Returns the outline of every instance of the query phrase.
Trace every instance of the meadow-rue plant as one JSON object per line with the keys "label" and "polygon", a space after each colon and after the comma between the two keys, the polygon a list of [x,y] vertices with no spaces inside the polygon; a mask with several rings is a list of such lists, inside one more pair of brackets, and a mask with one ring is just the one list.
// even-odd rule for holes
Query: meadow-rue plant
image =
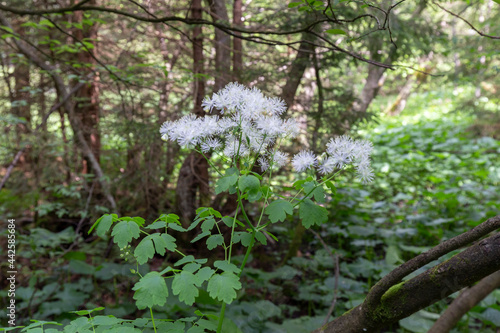
{"label": "meadow-rue plant", "polygon": [[[370,166],[371,143],[364,140],[354,140],[347,136],[343,136],[329,140],[325,152],[317,156],[309,150],[302,150],[290,159],[287,153],[280,150],[280,145],[299,134],[299,128],[295,119],[282,119],[286,106],[282,99],[266,96],[256,88],[249,89],[238,83],[230,83],[220,91],[203,100],[203,107],[209,113],[202,118],[191,114],[174,121],[166,121],[160,129],[162,139],[199,152],[204,156],[220,177],[215,184],[215,194],[226,192],[237,195],[237,210],[229,216],[224,216],[218,211],[210,207],[197,208],[195,220],[186,228],[176,214],[163,214],[149,225],[140,217],[119,217],[113,214],[104,215],[92,227],[101,238],[111,229],[114,242],[125,252],[124,259],[137,262],[133,272],[140,278],[133,288],[137,307],[141,309],[149,308],[154,331],[165,329],[167,324],[153,317],[152,307],[164,305],[170,292],[165,282],[168,277],[172,279],[171,292],[188,305],[194,305],[202,287],[213,299],[221,302],[221,309],[218,316],[204,314],[199,311],[194,313],[198,316],[176,321],[179,326],[191,325],[193,331],[215,330],[221,332],[226,306],[238,297],[238,291],[242,289],[240,278],[254,246],[258,243],[267,244],[267,237],[277,238],[266,229],[270,224],[294,220],[294,210],[298,208],[298,219],[305,228],[324,223],[328,220],[328,211],[322,204],[326,202],[327,196],[325,186],[335,193],[333,178],[351,165],[356,169],[358,178],[365,183],[373,180],[373,172]],[[198,230],[198,235],[192,239],[192,243],[205,239],[206,246],[210,251],[220,247],[221,260],[215,261],[212,266],[207,266],[207,259],[184,254],[177,247],[172,230],[179,232]],[[291,160],[292,168],[300,175],[307,171],[307,179],[297,179],[292,186],[297,192],[275,193],[272,177],[274,172],[289,165]],[[157,254],[163,256],[167,251],[175,252],[181,259],[159,272],[153,271],[141,276],[138,265],[145,263]],[[226,170],[222,170],[211,161],[216,155],[230,163]],[[235,260],[233,247],[237,244],[246,249],[243,259]],[[259,211],[251,221],[247,213],[247,202],[253,204]],[[146,235],[132,250],[129,245],[142,234]],[[323,176],[318,179],[316,172]]]}

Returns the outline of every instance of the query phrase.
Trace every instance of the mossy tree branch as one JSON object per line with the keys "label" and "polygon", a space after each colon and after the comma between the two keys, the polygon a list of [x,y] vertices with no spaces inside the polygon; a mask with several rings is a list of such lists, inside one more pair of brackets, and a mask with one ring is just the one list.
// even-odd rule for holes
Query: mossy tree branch
{"label": "mossy tree branch", "polygon": [[484,222],[470,231],[453,238],[418,256],[395,269],[374,286],[367,296],[365,302],[314,332],[319,333],[334,333],[341,332],[345,333],[372,332],[406,317],[478,281],[500,269],[500,232],[478,242],[446,261],[409,280],[401,282],[404,277],[423,266],[445,254],[469,244],[500,228],[500,214]]}

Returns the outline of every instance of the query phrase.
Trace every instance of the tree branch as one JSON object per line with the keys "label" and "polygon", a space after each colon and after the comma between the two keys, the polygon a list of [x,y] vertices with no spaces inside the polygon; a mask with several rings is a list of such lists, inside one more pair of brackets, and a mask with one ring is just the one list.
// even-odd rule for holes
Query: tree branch
{"label": "tree branch", "polygon": [[498,288],[500,288],[500,270],[483,279],[474,286],[463,291],[448,307],[427,333],[447,333],[455,326],[462,317],[465,314],[493,291]]}
{"label": "tree branch", "polygon": [[[500,232],[482,240],[444,262],[407,281],[392,285],[390,289],[386,290],[377,303],[368,304],[368,299],[372,292],[370,292],[365,302],[326,325],[315,331],[315,333],[345,333],[374,332],[386,325],[395,322],[448,296],[453,293],[478,281],[500,269]],[[487,225],[489,221],[496,221],[498,229],[500,222],[500,215],[483,223]],[[465,236],[470,240],[474,239],[478,234],[476,229],[476,234]],[[490,224],[481,231],[483,231],[492,226]],[[465,239],[461,237],[455,244]],[[448,243],[448,249],[452,248]]]}
{"label": "tree branch", "polygon": [[469,231],[450,239],[423,253],[403,264],[398,267],[383,278],[372,288],[365,302],[370,307],[375,307],[379,302],[388,289],[400,282],[405,277],[418,269],[431,262],[448,253],[471,243],[500,228],[500,215],[489,219]]}
{"label": "tree branch", "polygon": [[[38,55],[29,48],[28,45],[22,43],[20,40],[14,39],[14,42],[20,52],[24,54],[29,60],[41,69],[46,71],[52,78],[56,87],[56,89],[62,97],[63,106],[68,114],[70,123],[82,151],[88,158],[92,166],[96,173],[98,181],[101,183],[104,194],[111,205],[113,211],[117,212],[117,208],[115,200],[110,191],[109,185],[105,178],[99,163],[96,158],[84,137],[82,130],[83,126],[78,118],[74,113],[74,109],[69,97],[70,95],[62,77],[57,74],[57,68],[47,63],[38,57]],[[8,27],[13,30],[7,19],[0,12],[0,23],[3,25]]]}
{"label": "tree branch", "polygon": [[477,29],[469,22],[460,16],[446,9],[434,1],[433,0],[433,4],[449,14],[461,20],[467,24],[473,30],[481,36],[493,39],[500,39],[500,36],[496,36],[488,35],[483,33]]}

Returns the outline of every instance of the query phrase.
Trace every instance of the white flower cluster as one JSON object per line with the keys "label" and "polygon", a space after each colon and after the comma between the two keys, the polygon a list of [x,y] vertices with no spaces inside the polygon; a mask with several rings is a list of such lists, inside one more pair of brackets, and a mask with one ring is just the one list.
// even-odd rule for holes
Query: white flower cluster
{"label": "white flower cluster", "polygon": [[329,141],[322,163],[318,163],[317,158],[311,151],[300,151],[292,160],[292,164],[296,171],[301,172],[319,165],[318,169],[321,174],[330,174],[336,169],[340,169],[345,165],[352,164],[356,167],[358,178],[367,183],[373,180],[374,175],[370,165],[370,157],[373,147],[371,142],[364,140],[354,140],[347,136],[341,136]]}
{"label": "white flower cluster", "polygon": [[[219,110],[225,117],[211,116],[206,116],[198,118],[194,115],[188,115],[176,121],[167,121],[161,126],[160,131],[163,140],[177,141],[181,146],[192,147],[199,147],[203,152],[220,151],[228,158],[232,158],[236,155],[247,156],[253,153],[267,156],[268,149],[278,137],[294,137],[298,135],[299,129],[296,121],[292,119],[283,120],[279,117],[287,110],[284,101],[278,98],[272,98],[264,96],[261,91],[255,88],[249,89],[238,83],[230,83],[218,92],[213,94],[211,98],[204,98],[202,105],[205,110],[211,112],[214,108]],[[262,156],[261,168],[267,163],[267,168],[271,164],[275,166],[287,164],[286,156],[281,153],[275,153],[272,161]]]}
{"label": "white flower cluster", "polygon": [[[270,149],[277,138],[292,137],[298,136],[299,130],[297,122],[292,119],[283,120],[280,116],[286,111],[286,105],[281,99],[264,96],[261,91],[255,88],[249,89],[237,83],[231,83],[209,98],[204,98],[202,105],[206,111],[211,112],[214,108],[219,110],[223,117],[211,116],[197,117],[191,114],[173,122],[168,120],[161,127],[160,131],[163,140],[177,141],[181,146],[192,147],[199,147],[202,152],[217,151],[229,158],[261,155],[258,160],[263,172],[272,167],[276,169],[280,168],[288,163],[289,159],[287,154],[280,151],[274,151]],[[373,172],[370,166],[370,155],[373,148],[371,142],[363,140],[353,140],[347,136],[342,136],[331,140],[327,145],[327,149],[320,164],[312,151],[301,151],[292,158],[292,166],[298,173],[317,166],[320,174],[330,174],[336,169],[340,169],[345,165],[352,164],[356,167],[359,178],[366,183],[373,179]]]}

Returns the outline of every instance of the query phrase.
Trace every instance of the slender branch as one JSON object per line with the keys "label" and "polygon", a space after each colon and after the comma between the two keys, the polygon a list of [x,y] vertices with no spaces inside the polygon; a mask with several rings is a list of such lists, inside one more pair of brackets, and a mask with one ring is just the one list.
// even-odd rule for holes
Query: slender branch
{"label": "slender branch", "polygon": [[448,333],[468,311],[496,289],[500,287],[500,270],[483,279],[474,286],[463,291],[448,307],[427,333]]}
{"label": "slender branch", "polygon": [[[148,17],[142,16],[111,8],[94,6],[76,6],[62,8],[42,10],[29,10],[13,8],[0,4],[0,10],[6,11],[20,15],[40,15],[69,12],[74,11],[96,11],[107,12],[132,18],[141,21],[155,23],[178,22],[190,25],[207,25],[212,26],[234,37],[253,42],[268,45],[285,45],[289,46],[295,44],[303,42],[301,41],[288,43],[284,43],[276,40],[270,40],[256,35],[271,35],[278,36],[299,34],[305,32],[311,32],[315,26],[319,25],[326,22],[333,22],[330,17],[316,20],[302,28],[284,31],[260,30],[242,28],[237,26],[230,26],[216,22],[201,19],[185,18],[174,16],[157,17],[148,11]],[[393,69],[391,66],[367,59],[357,54],[339,47],[322,37],[321,39],[331,45],[332,49],[346,54],[359,60],[377,66]],[[364,17],[370,17],[376,19],[380,28],[380,23],[377,18],[369,14],[364,14],[355,18],[347,20],[340,20],[334,23],[353,22]],[[245,36],[240,34],[245,34],[251,36]],[[321,45],[316,46],[321,47]]]}
{"label": "slender branch", "polygon": [[461,20],[467,24],[473,30],[481,36],[493,39],[500,39],[500,36],[494,36],[485,34],[480,31],[476,28],[469,22],[465,19],[458,15],[448,10],[437,3],[438,2],[433,1],[433,4],[449,14]]}

